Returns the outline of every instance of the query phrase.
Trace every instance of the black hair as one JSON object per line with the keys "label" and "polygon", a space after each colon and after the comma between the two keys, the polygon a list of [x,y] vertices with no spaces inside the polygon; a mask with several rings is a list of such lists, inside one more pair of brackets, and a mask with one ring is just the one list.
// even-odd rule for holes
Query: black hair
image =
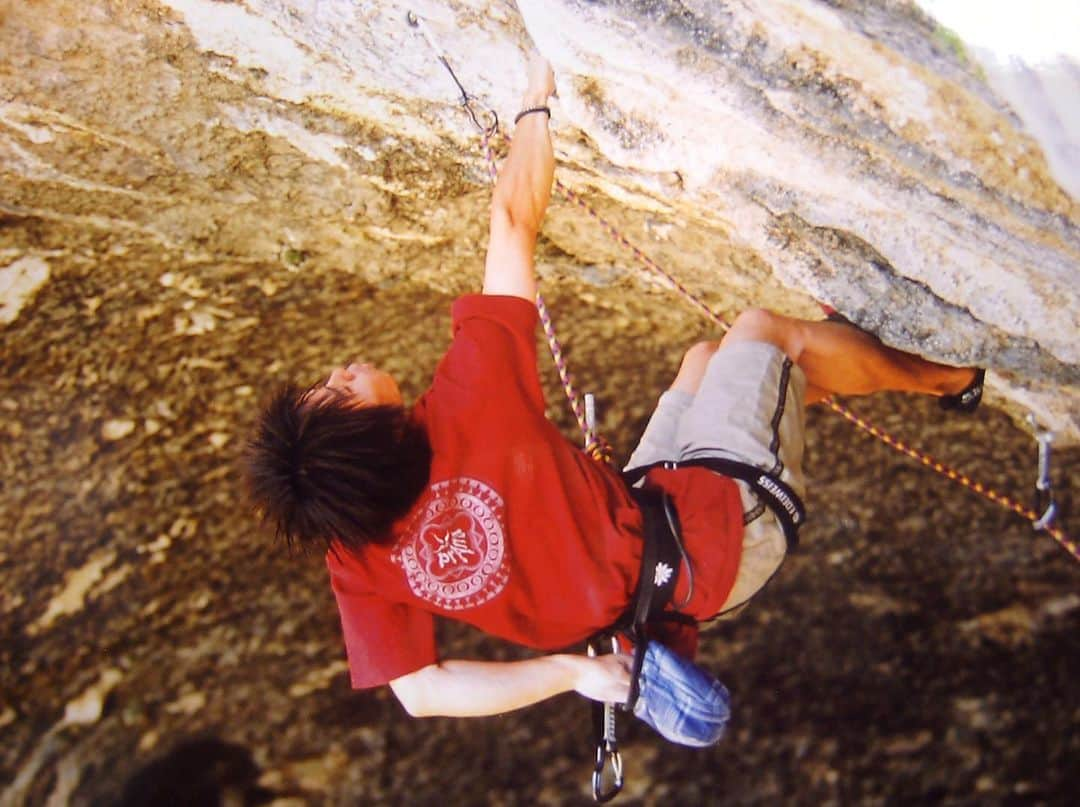
{"label": "black hair", "polygon": [[345,396],[330,394],[309,399],[311,391],[290,383],[277,391],[259,417],[244,458],[249,491],[257,511],[290,546],[330,548],[336,540],[349,550],[389,540],[392,523],[406,513],[426,487],[430,471],[431,451],[426,433],[401,404],[358,407]]}

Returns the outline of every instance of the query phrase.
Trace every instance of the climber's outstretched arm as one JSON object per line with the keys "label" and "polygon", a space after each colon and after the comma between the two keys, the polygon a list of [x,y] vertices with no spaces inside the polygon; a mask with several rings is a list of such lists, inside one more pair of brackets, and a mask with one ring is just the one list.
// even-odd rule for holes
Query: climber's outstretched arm
{"label": "climber's outstretched arm", "polygon": [[[536,240],[549,201],[553,177],[554,159],[548,127],[548,116],[542,112],[527,115],[521,119],[515,129],[509,155],[501,171],[493,193],[490,222],[490,234],[483,285],[483,293],[517,296],[533,301],[536,293],[534,265],[534,252]],[[554,91],[554,78],[547,60],[537,56],[530,62],[528,87],[522,102],[522,109],[545,106]]]}
{"label": "climber's outstretched arm", "polygon": [[464,717],[493,715],[524,707],[561,693],[573,691],[595,700],[623,702],[629,695],[631,655],[609,654],[593,658],[582,655],[557,654],[513,662],[499,662],[452,660],[428,666],[390,682],[391,688],[406,710],[415,717],[442,716]]}

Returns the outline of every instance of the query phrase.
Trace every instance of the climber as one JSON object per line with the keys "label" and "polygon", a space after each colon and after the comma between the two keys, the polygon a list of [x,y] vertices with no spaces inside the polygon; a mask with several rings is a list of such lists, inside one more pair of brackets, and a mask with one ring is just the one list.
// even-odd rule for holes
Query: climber
{"label": "climber", "polygon": [[[639,584],[644,516],[635,493],[616,473],[570,444],[544,416],[545,405],[537,372],[534,249],[553,183],[553,151],[547,127],[555,79],[545,60],[533,59],[510,153],[493,192],[482,293],[463,296],[452,305],[453,340],[428,390],[408,409],[392,376],[368,364],[348,364],[308,389],[290,385],[276,394],[258,422],[247,453],[250,488],[259,511],[289,543],[323,547],[341,618],[353,687],[388,685],[411,715],[469,716],[502,713],[572,690],[594,700],[626,702],[631,686],[631,656],[622,652],[595,657],[562,652],[512,662],[441,660],[435,643],[434,616],[458,619],[504,639],[545,651],[568,647],[617,622]],[[689,349],[630,460],[629,468],[647,468],[643,488],[662,492],[677,523],[683,560],[656,570],[655,585],[673,585],[665,610],[683,617],[659,622],[652,637],[688,665],[697,645],[697,622],[739,607],[773,575],[787,551],[783,515],[757,484],[692,463],[714,459],[753,469],[766,485],[803,497],[804,405],[830,395],[902,390],[941,396],[943,401],[969,409],[978,403],[979,374],[901,353],[845,322],[807,322],[755,309],[741,314],[720,342],[702,342]]]}

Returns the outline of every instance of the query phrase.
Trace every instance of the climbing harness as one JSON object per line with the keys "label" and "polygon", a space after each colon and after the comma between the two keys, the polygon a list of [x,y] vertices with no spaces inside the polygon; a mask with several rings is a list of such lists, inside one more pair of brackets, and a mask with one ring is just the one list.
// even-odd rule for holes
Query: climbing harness
{"label": "climbing harness", "polygon": [[[645,518],[642,568],[634,598],[615,625],[588,641],[587,653],[595,657],[606,640],[614,653],[619,651],[618,633],[625,633],[636,645],[631,690],[627,704],[593,703],[593,719],[596,754],[592,779],[593,799],[602,804],[619,794],[624,782],[623,763],[615,731],[615,708],[632,709],[638,694],[637,689],[649,620],[689,618],[675,611],[663,612],[674,593],[678,572],[685,560],[673,507],[661,491],[629,487]],[[1080,562],[1080,547],[1055,522],[1058,512],[1049,475],[1051,432],[1039,430],[1033,416],[1028,417],[1039,445],[1035,508],[1031,509],[910,446],[855,413],[831,397],[824,402],[828,408],[885,445],[1031,522],[1036,531],[1045,531]],[[749,483],[778,517],[790,550],[797,546],[797,533],[806,516],[801,500],[786,484],[754,467],[711,459],[681,465],[700,464]],[[585,449],[595,460],[611,463],[611,449],[595,428],[595,403],[592,395],[579,396],[545,304],[539,292],[535,298],[540,320],[566,397],[584,438]],[[640,263],[724,332],[730,327],[718,314],[589,205],[582,196],[555,178],[553,187],[569,202],[588,214],[613,240],[631,252]],[[479,132],[491,182],[498,177],[491,141],[498,135],[506,145],[511,139],[499,130],[497,113],[465,90],[442,50],[437,46],[420,16],[409,10],[407,23],[419,31],[460,92],[460,101]],[[635,469],[626,480],[629,486],[649,469]],[[610,768],[610,784],[605,784],[605,772]],[[655,594],[660,585],[665,589],[658,598]],[[487,116],[488,124],[481,123],[480,116]]]}
{"label": "climbing harness", "polygon": [[[643,517],[642,552],[637,584],[629,605],[612,626],[590,637],[586,644],[589,657],[596,657],[606,643],[614,653],[620,652],[619,635],[626,635],[634,647],[628,698],[623,704],[593,702],[591,706],[595,749],[595,761],[592,779],[593,798],[598,803],[608,802],[620,792],[624,781],[622,758],[617,745],[615,713],[617,708],[632,711],[639,695],[641,672],[648,643],[648,625],[663,621],[695,622],[690,616],[664,610],[673,599],[682,568],[687,568],[688,588],[685,601],[677,605],[676,610],[686,605],[693,593],[693,576],[690,561],[681,541],[677,513],[667,493],[660,489],[634,486],[653,466],[646,466],[639,475],[635,471],[622,476]],[[594,396],[588,392],[584,397],[585,420],[591,434],[595,434],[596,413]],[[611,766],[610,784],[605,784],[605,772]]]}
{"label": "climbing harness", "polygon": [[625,482],[632,486],[654,468],[661,467],[672,469],[690,467],[704,467],[721,475],[747,483],[763,504],[771,510],[776,517],[785,537],[788,552],[796,551],[798,544],[798,530],[805,521],[805,508],[798,494],[779,477],[751,464],[718,457],[704,457],[680,462],[663,461],[635,468],[622,474]]}

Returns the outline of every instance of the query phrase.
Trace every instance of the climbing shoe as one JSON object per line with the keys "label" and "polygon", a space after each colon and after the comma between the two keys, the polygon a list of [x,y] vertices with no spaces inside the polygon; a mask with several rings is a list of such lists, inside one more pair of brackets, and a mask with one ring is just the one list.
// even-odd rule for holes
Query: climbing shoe
{"label": "climbing shoe", "polygon": [[941,396],[938,400],[941,409],[968,413],[974,413],[980,405],[984,388],[985,370],[980,368],[971,383],[957,394]]}

